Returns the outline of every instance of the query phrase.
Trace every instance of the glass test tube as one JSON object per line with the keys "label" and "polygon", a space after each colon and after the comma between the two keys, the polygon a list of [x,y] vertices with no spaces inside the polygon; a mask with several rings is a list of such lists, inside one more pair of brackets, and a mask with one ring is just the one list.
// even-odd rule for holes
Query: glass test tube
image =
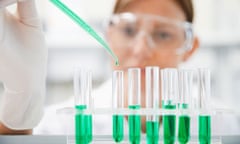
{"label": "glass test tube", "polygon": [[[124,73],[125,72],[117,70],[113,72],[112,81],[112,101],[112,105],[113,109],[124,108]],[[121,142],[123,140],[124,136],[124,117],[125,116],[116,114],[117,115],[113,115],[113,135],[112,135],[115,142]]]}
{"label": "glass test tube", "polygon": [[[128,108],[131,109],[140,109],[141,105],[141,86],[140,69],[138,68],[131,68],[129,69],[128,70]],[[129,115],[128,122],[129,120],[129,139],[132,144],[139,144],[141,139],[141,119],[140,115],[132,114],[133,115]]]}
{"label": "glass test tube", "polygon": [[[180,110],[189,109],[191,106],[192,88],[193,75],[193,71],[191,70],[180,70],[178,71],[179,89],[179,100],[178,109]],[[187,144],[190,139],[190,116],[186,114],[180,114],[178,124],[178,140],[180,144]]]}
{"label": "glass test tube", "polygon": [[[155,109],[159,109],[159,96],[160,98],[159,91],[159,67],[146,67],[146,108]],[[146,116],[147,142],[149,144],[158,144],[159,136],[159,116],[155,115],[154,116],[148,115]]]}
{"label": "glass test tube", "polygon": [[[206,69],[199,69],[198,71],[199,89],[198,101],[199,103],[198,105],[200,110],[209,110],[209,105],[208,105],[211,92],[210,81],[211,80],[210,75],[210,70]],[[200,144],[210,144],[211,142],[211,116],[208,114],[201,113],[198,118],[198,120],[199,126],[198,124],[199,132],[199,140]]]}
{"label": "glass test tube", "polygon": [[82,111],[86,109],[90,109],[92,106],[92,99],[91,95],[92,83],[92,76],[90,71],[85,71],[79,68],[76,68],[74,74],[74,87],[75,107],[76,111],[75,118],[75,138],[76,144],[87,144],[91,142],[92,140],[92,115],[90,114],[81,114],[81,110]]}
{"label": "glass test tube", "polygon": [[[172,68],[169,68],[161,70],[162,89],[162,105],[163,109],[176,109],[176,101],[178,94],[178,76],[177,69]],[[176,126],[175,128],[176,122],[176,116],[174,115],[164,115],[163,118],[163,138],[164,144],[174,144],[175,140],[175,132]]]}

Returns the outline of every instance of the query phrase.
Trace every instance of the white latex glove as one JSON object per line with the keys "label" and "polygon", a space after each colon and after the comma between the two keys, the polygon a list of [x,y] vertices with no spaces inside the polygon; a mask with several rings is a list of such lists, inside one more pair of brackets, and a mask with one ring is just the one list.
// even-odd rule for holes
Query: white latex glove
{"label": "white latex glove", "polygon": [[43,32],[42,32],[40,20],[37,14],[34,0],[21,1],[23,2],[18,1],[17,8],[17,16],[12,15],[4,8],[0,9],[0,81],[2,81],[4,85],[4,91],[0,101],[0,120],[6,127],[17,130],[31,129],[37,125],[41,118],[43,113],[43,109],[45,90],[45,82],[47,58],[47,51]]}

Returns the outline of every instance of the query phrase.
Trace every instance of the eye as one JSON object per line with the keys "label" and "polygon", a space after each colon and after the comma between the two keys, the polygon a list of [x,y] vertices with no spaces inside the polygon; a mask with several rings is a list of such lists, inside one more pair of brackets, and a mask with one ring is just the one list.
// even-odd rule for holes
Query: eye
{"label": "eye", "polygon": [[155,31],[153,34],[154,39],[158,41],[163,40],[169,40],[174,36],[169,32],[165,31],[161,30],[162,31]]}
{"label": "eye", "polygon": [[123,27],[122,26],[121,30],[124,35],[130,37],[134,37],[137,32],[137,30],[134,26],[130,25],[127,25]]}

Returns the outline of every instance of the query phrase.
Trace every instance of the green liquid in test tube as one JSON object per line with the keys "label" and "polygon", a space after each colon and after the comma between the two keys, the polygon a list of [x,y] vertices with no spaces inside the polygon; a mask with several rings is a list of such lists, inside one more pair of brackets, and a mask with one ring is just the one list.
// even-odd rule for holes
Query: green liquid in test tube
{"label": "green liquid in test tube", "polygon": [[[116,70],[113,72],[112,85],[113,86],[112,90],[113,94],[112,92],[113,99],[112,97],[112,106],[114,109],[123,108],[124,108],[124,81],[123,83],[124,72],[122,71]],[[113,116],[113,133],[112,135],[115,142],[121,142],[123,140],[124,136],[124,117],[125,116],[116,114],[114,115]]]}
{"label": "green liquid in test tube", "polygon": [[[145,68],[146,72],[146,108],[153,109],[159,109],[159,67],[154,66],[152,67],[147,67]],[[147,143],[150,144],[158,144],[159,138],[159,116],[155,115],[147,115],[146,118],[146,129]]]}
{"label": "green liquid in test tube", "polygon": [[159,136],[159,122],[152,121],[148,121],[146,122],[147,138],[147,143],[150,144],[158,144]]}
{"label": "green liquid in test tube", "polygon": [[198,121],[199,119],[199,140],[200,144],[210,144],[211,142],[211,118],[210,116],[206,116],[200,115]]}
{"label": "green liquid in test tube", "polygon": [[64,4],[59,0],[50,0],[53,4],[61,10],[75,22],[89,34],[103,46],[114,59],[115,60],[115,64],[118,65],[119,65],[119,62],[117,57],[113,52],[102,38],[96,33],[94,29],[87,24],[87,23],[71,10]]}
{"label": "green liquid in test tube", "polygon": [[[209,111],[209,107],[208,103],[210,102],[211,88],[211,82],[210,70],[208,69],[200,69],[198,70],[199,86],[199,105],[199,109],[203,111]],[[201,113],[199,116],[198,120],[199,134],[199,143],[202,144],[210,144],[211,142],[211,117],[209,114],[205,113]]]}
{"label": "green liquid in test tube", "polygon": [[93,137],[92,134],[92,115],[86,115],[85,117],[86,121],[85,125],[86,123],[86,128],[87,142],[90,143],[91,142]]}
{"label": "green liquid in test tube", "polygon": [[[177,69],[171,68],[166,68],[161,71],[162,87],[162,107],[163,109],[172,110],[176,109],[176,101],[178,97],[178,80]],[[163,116],[163,138],[164,144],[174,144],[175,142],[176,123],[176,116],[172,114],[166,114],[164,115]]]}
{"label": "green liquid in test tube", "polygon": [[[92,117],[91,115],[77,114],[75,116],[75,126],[76,140],[76,144],[87,144],[91,142],[92,140]],[[80,111],[86,109],[86,105],[79,105],[74,107],[76,108],[76,109]]]}
{"label": "green liquid in test tube", "polygon": [[[176,122],[176,116],[174,115],[164,115],[163,118],[163,134],[164,144],[174,144],[175,140],[175,136]],[[175,104],[171,104],[170,102],[166,104],[163,102],[162,106],[164,110],[165,109],[171,110],[176,109],[176,105]]]}
{"label": "green liquid in test tube", "polygon": [[118,115],[114,115],[113,118],[113,138],[115,142],[121,142],[123,140],[124,136],[124,116]]}
{"label": "green liquid in test tube", "polygon": [[[179,116],[178,129],[178,140],[180,144],[187,144],[190,138],[190,116],[186,115],[181,115]],[[188,108],[188,104],[182,104],[182,108],[186,109]]]}
{"label": "green liquid in test tube", "polygon": [[[179,88],[178,110],[186,110],[190,108],[191,108],[192,96],[192,89],[193,75],[193,71],[191,70],[184,69],[180,69],[178,72]],[[178,140],[180,144],[186,144],[189,142],[190,138],[190,118],[189,114],[184,113],[183,115],[182,112],[179,116],[178,120]]]}
{"label": "green liquid in test tube", "polygon": [[91,100],[92,102],[91,93],[91,89],[92,85],[91,80],[91,72],[89,71],[85,71],[78,68],[75,69],[74,78],[74,85],[75,105],[76,112],[75,117],[75,138],[76,144],[87,144],[91,142],[93,137],[92,136],[92,116],[91,114],[87,114],[81,113],[85,111],[84,110],[92,108],[91,107]]}
{"label": "green liquid in test tube", "polygon": [[[128,108],[133,110],[137,110],[141,108],[141,91],[140,72],[140,68],[131,68],[129,69],[128,70]],[[128,116],[129,132],[129,139],[131,144],[139,144],[141,140],[141,119],[140,115],[136,114],[132,114]]]}
{"label": "green liquid in test tube", "polygon": [[[140,115],[129,115],[128,121],[129,123],[129,138],[131,143],[134,144],[139,144],[141,139],[141,119]],[[139,105],[132,105],[127,108],[135,110],[137,109],[139,109],[142,107]]]}

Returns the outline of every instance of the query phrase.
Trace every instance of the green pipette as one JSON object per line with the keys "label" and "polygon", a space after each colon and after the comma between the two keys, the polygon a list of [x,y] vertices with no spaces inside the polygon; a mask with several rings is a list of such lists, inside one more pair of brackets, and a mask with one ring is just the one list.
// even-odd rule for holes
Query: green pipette
{"label": "green pipette", "polygon": [[51,2],[61,10],[67,15],[75,22],[81,27],[94,38],[108,51],[110,55],[114,58],[116,66],[117,65],[119,65],[119,62],[117,57],[112,51],[106,43],[90,26],[77,15],[65,5],[61,2],[58,0],[50,0]]}

